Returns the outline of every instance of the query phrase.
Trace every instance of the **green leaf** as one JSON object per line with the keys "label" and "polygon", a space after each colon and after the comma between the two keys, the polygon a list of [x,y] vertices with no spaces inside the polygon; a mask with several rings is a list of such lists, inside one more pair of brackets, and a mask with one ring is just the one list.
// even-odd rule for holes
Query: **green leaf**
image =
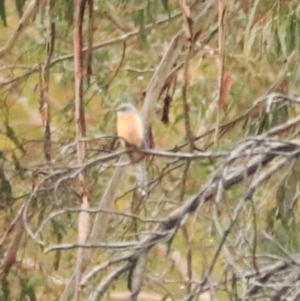
{"label": "green leaf", "polygon": [[9,139],[10,137],[10,140],[14,143],[16,147],[22,151],[24,154],[25,152],[25,150],[23,146],[19,140],[13,128],[8,125],[10,124],[6,123],[5,125],[6,129],[6,134]]}
{"label": "green leaf", "polygon": [[161,0],[163,6],[165,10],[169,13],[170,12],[169,7],[168,0]]}
{"label": "green leaf", "polygon": [[10,287],[8,281],[5,279],[4,279],[1,284],[2,284],[2,296],[1,294],[0,299],[6,301],[11,300],[10,295],[10,290],[11,292]]}
{"label": "green leaf", "polygon": [[155,23],[156,21],[156,17],[155,17],[157,13],[156,10],[157,6],[153,5],[150,0],[149,2],[148,0],[147,4],[146,9],[147,22],[148,21],[148,18],[151,23]]}
{"label": "green leaf", "polygon": [[139,34],[140,40],[144,43],[146,43],[147,42],[145,30],[145,9],[142,9],[138,10],[133,19],[134,19],[134,24],[138,26],[139,28]]}
{"label": "green leaf", "polygon": [[74,1],[72,0],[65,0],[63,1],[57,1],[54,7],[51,11],[52,16],[53,18],[57,18],[62,21],[66,21],[70,26],[73,22],[73,17],[74,5]]}
{"label": "green leaf", "polygon": [[[21,293],[20,300],[26,300],[35,301],[37,300],[35,295],[34,286],[30,283],[29,283],[27,278],[22,278],[20,279]],[[29,298],[26,298],[27,297]]]}
{"label": "green leaf", "polygon": [[4,0],[0,0],[0,16],[2,20],[3,24],[6,27],[7,26],[6,15],[5,5]]}
{"label": "green leaf", "polygon": [[26,1],[27,0],[15,0],[16,7],[20,18],[22,17],[23,13],[23,8]]}
{"label": "green leaf", "polygon": [[2,209],[9,208],[12,204],[13,199],[12,194],[12,189],[10,183],[6,177],[2,168],[0,168],[0,209]]}

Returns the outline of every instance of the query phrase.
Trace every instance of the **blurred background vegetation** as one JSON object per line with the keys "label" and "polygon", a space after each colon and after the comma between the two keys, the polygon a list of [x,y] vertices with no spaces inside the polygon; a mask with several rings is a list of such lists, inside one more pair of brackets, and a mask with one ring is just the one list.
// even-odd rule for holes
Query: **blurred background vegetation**
{"label": "blurred background vegetation", "polygon": [[[54,245],[75,243],[77,238],[78,209],[81,203],[82,187],[72,168],[77,165],[74,72],[73,17],[75,0],[8,0],[0,1],[0,214],[1,300],[61,300],[66,286],[75,269],[77,254],[76,248],[48,250]],[[239,0],[201,1],[194,2],[215,2],[215,14],[204,22],[207,27],[200,34],[188,64],[188,77],[180,65],[154,105],[152,117],[149,121],[156,150],[189,152],[182,89],[187,87],[188,116],[195,144],[195,151],[228,152],[238,147],[245,139],[263,134],[277,126],[287,123],[299,114],[299,103],[279,100],[269,97],[262,101],[260,97],[274,93],[296,98],[299,94],[300,5],[298,0]],[[248,272],[259,275],[259,269],[268,264],[289,260],[299,252],[299,220],[297,212],[299,162],[291,159],[286,165],[258,186],[250,202],[244,202],[236,217],[233,217],[239,201],[252,179],[247,179],[225,191],[220,202],[206,202],[181,225],[168,243],[157,244],[149,253],[138,300],[180,300],[189,295],[205,276],[209,275],[209,286],[201,292],[199,300],[238,300],[251,289],[246,285]],[[88,46],[89,38],[94,38],[90,60],[88,51],[84,51],[84,102],[87,133],[86,142],[86,162],[118,151],[115,126],[116,120],[114,109],[124,100],[132,102],[138,109],[142,108],[148,85],[175,35],[186,26],[184,5],[191,6],[191,19],[195,17],[192,3],[174,0],[93,0],[93,24],[90,28],[86,8],[83,29],[84,48]],[[142,203],[134,198],[135,168],[128,165],[126,175],[110,204],[109,224],[105,238],[105,242],[122,242],[140,240],[145,233],[154,231],[150,224],[165,217],[184,204],[212,179],[225,160],[213,158],[188,160],[148,155],[146,162],[152,189]],[[96,209],[114,173],[116,160],[88,165],[86,179],[90,207]],[[88,299],[102,280],[114,269],[109,263],[84,284],[80,293],[83,300]],[[128,300],[127,275],[123,275],[109,287],[105,300]],[[120,256],[129,250],[102,248],[95,252],[88,271],[102,263]],[[292,127],[272,138],[282,141],[289,141],[298,137],[299,123]],[[275,287],[254,292],[253,296],[272,300],[280,288]],[[49,119],[44,117],[45,92],[48,100]],[[222,238],[226,229],[230,228],[223,251]],[[297,300],[296,290],[287,291]],[[284,274],[276,275],[278,283],[284,278]],[[26,16],[31,6],[35,6],[30,16]],[[91,213],[92,223],[96,214]],[[18,37],[8,46],[14,36]],[[224,12],[224,21],[219,20]]]}

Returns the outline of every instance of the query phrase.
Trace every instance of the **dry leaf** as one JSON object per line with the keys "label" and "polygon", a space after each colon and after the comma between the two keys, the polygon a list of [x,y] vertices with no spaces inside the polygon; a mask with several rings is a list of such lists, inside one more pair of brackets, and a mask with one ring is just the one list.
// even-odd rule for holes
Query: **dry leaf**
{"label": "dry leaf", "polygon": [[230,91],[233,81],[231,73],[227,71],[226,71],[223,73],[221,86],[220,93],[219,104],[222,108],[226,110],[228,106],[229,102],[229,97]]}

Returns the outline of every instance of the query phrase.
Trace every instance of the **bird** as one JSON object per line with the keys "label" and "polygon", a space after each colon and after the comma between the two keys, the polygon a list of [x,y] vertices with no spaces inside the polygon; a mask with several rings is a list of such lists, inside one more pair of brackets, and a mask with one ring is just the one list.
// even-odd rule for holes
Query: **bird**
{"label": "bird", "polygon": [[[130,103],[123,103],[116,109],[117,113],[117,134],[120,139],[121,137],[121,142],[123,146],[128,149],[132,150],[136,149],[137,150],[146,148],[145,137],[145,127],[143,122],[142,117],[137,109]],[[130,158],[134,163],[134,159],[138,159],[142,157],[142,154],[136,154]]]}
{"label": "bird", "polygon": [[[141,150],[146,148],[145,136],[145,126],[141,115],[134,105],[130,103],[123,103],[116,108],[117,115],[117,134],[121,141],[122,146],[129,150]],[[137,163],[137,183],[142,189],[146,191],[147,181],[147,175],[146,168],[144,162],[139,162],[144,158],[144,154],[137,152],[129,152],[128,156],[131,163]]]}

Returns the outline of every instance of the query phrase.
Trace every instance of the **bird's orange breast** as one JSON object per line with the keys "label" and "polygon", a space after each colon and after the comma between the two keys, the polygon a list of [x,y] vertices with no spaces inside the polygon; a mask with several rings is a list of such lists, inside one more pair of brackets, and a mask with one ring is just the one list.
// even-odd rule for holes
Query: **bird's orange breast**
{"label": "bird's orange breast", "polygon": [[142,147],[144,138],[144,129],[141,117],[134,113],[124,112],[118,112],[117,117],[117,135],[123,139],[126,143],[137,147],[139,148]]}

